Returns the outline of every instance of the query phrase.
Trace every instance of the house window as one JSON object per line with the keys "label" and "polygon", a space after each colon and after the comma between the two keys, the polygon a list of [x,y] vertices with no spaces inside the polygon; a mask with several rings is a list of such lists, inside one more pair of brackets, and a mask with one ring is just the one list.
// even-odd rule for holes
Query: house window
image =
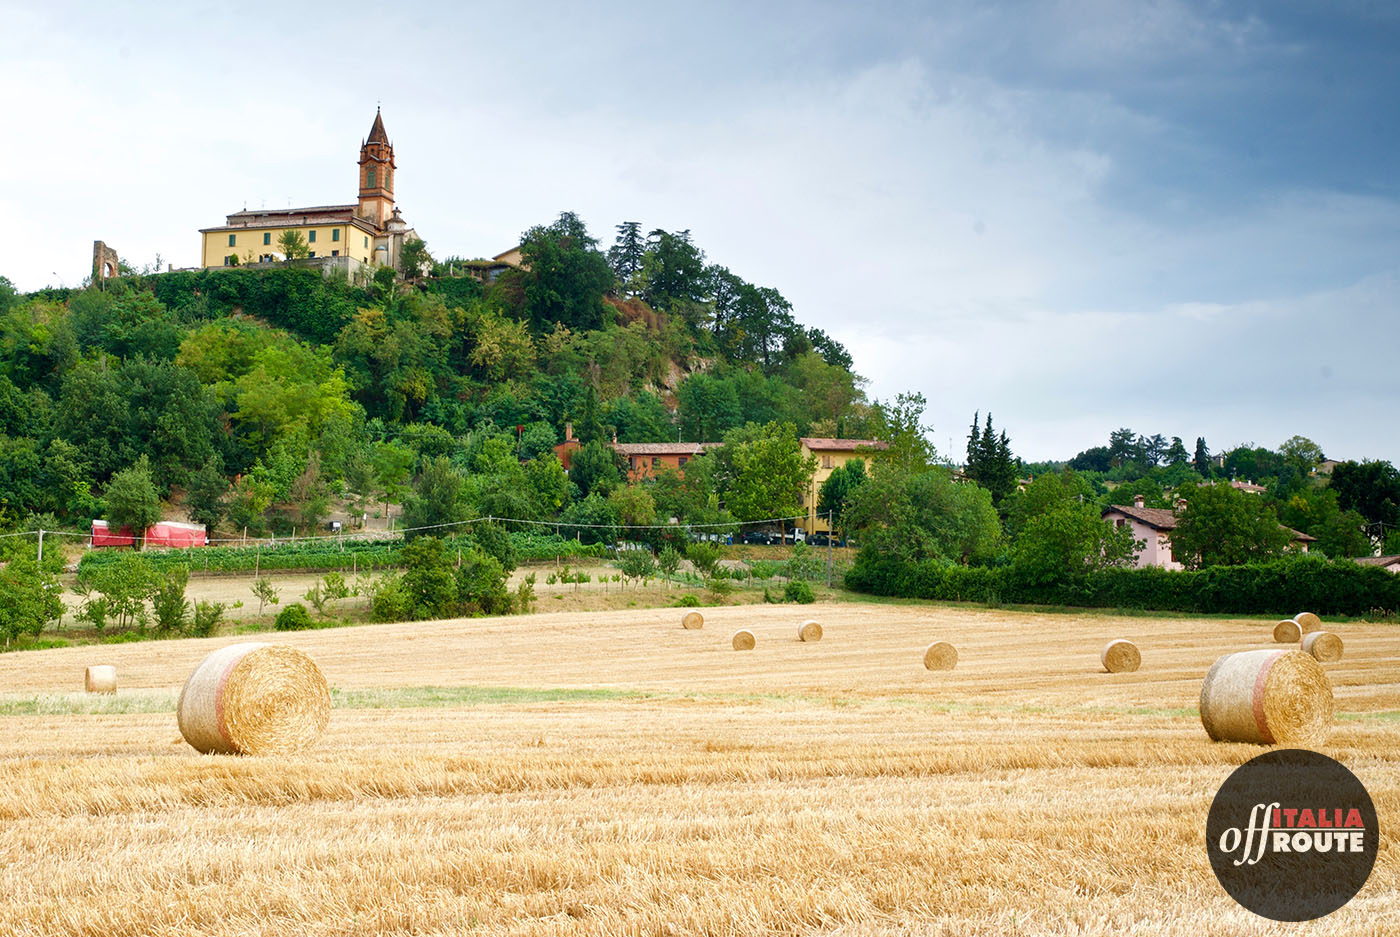
{"label": "house window", "polygon": [[336,257],[339,256],[339,250],[332,250],[331,255],[332,257]]}
{"label": "house window", "polygon": [[315,243],[317,231],[313,229],[308,231],[308,243]]}
{"label": "house window", "polygon": [[340,239],[340,229],[334,229],[332,232],[332,240],[338,242]]}
{"label": "house window", "polygon": [[317,256],[315,251],[308,251],[308,257],[310,258],[314,258]]}
{"label": "house window", "polygon": [[832,457],[828,454],[823,456],[822,461],[822,467],[828,469],[833,468]]}
{"label": "house window", "polygon": [[228,246],[232,247],[236,245],[236,234],[228,234]]}
{"label": "house window", "polygon": [[687,462],[689,457],[683,456],[678,457],[678,467],[683,467]]}
{"label": "house window", "polygon": [[366,235],[364,238],[364,246],[367,250],[369,246],[368,243],[368,238]]}
{"label": "house window", "polygon": [[659,457],[652,457],[651,462],[651,467],[656,468],[660,466],[660,461]]}
{"label": "house window", "polygon": [[264,232],[263,237],[263,245],[271,245],[271,236],[270,232]]}
{"label": "house window", "polygon": [[372,168],[368,170],[367,183],[367,187],[372,188],[376,187],[376,175],[375,170]]}

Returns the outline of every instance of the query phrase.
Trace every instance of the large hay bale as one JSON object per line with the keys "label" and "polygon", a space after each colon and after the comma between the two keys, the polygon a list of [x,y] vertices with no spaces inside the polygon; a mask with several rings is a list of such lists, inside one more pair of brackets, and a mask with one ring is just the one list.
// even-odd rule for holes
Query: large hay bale
{"label": "large hay bale", "polygon": [[751,650],[755,647],[756,641],[754,634],[748,630],[740,630],[733,635],[732,642],[733,650]]}
{"label": "large hay bale", "polygon": [[1272,634],[1276,643],[1290,644],[1297,644],[1301,639],[1303,630],[1295,619],[1286,619],[1276,623]]}
{"label": "large hay bale", "polygon": [[117,673],[114,665],[94,665],[86,668],[85,673],[85,692],[93,693],[115,694],[117,689]]}
{"label": "large hay bale", "polygon": [[947,642],[940,641],[930,644],[926,649],[923,656],[923,663],[926,669],[939,671],[952,670],[956,666],[958,659],[958,653],[955,647]]}
{"label": "large hay bale", "polygon": [[682,627],[687,630],[697,630],[702,629],[704,620],[702,614],[696,611],[691,611],[684,616],[682,620]]}
{"label": "large hay bale", "polygon": [[1116,639],[1109,642],[1103,649],[1101,653],[1101,662],[1105,670],[1110,673],[1128,673],[1136,671],[1141,665],[1141,656],[1139,650],[1132,642],[1122,639]]}
{"label": "large hay bale", "polygon": [[1312,631],[1302,637],[1301,644],[1302,651],[1311,655],[1320,662],[1334,662],[1341,659],[1343,655],[1343,644],[1341,638],[1335,634],[1327,631]]}
{"label": "large hay bale", "polygon": [[1298,650],[1289,651],[1268,649],[1229,653],[1219,658],[1207,672],[1200,695],[1200,712],[1203,725],[1212,740],[1274,744],[1308,744],[1320,742],[1333,719],[1333,694],[1329,680],[1316,660]]}
{"label": "large hay bale", "polygon": [[202,753],[275,754],[303,751],[312,746],[326,726],[330,711],[330,695],[325,679],[316,664],[305,653],[288,646],[251,642],[232,645],[210,653],[185,682],[177,707],[179,728],[186,741]]}
{"label": "large hay bale", "polygon": [[798,640],[804,642],[816,642],[821,640],[823,633],[822,626],[814,620],[807,620],[799,624],[798,629]]}
{"label": "large hay bale", "polygon": [[1299,625],[1302,634],[1314,631],[1322,630],[1322,623],[1320,618],[1315,614],[1311,612],[1300,612],[1294,616],[1294,620]]}

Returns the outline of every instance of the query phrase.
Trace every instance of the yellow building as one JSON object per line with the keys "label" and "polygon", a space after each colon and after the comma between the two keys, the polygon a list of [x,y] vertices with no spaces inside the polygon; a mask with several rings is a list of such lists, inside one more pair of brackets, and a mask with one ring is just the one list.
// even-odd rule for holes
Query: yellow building
{"label": "yellow building", "polygon": [[826,517],[817,515],[820,487],[831,475],[834,470],[854,458],[861,458],[869,462],[871,452],[887,449],[888,443],[867,439],[843,439],[819,437],[804,437],[800,440],[803,457],[814,456],[817,461],[817,467],[807,490],[801,498],[808,515],[805,524],[807,533],[831,531]]}
{"label": "yellow building", "polygon": [[331,258],[351,276],[361,269],[387,265],[399,268],[403,243],[418,236],[403,220],[394,202],[393,187],[396,166],[393,148],[378,110],[368,137],[362,142],[359,161],[359,190],[357,203],[281,210],[245,210],[228,215],[225,225],[202,229],[201,265],[206,268],[280,262],[286,259],[280,241],[287,230],[301,233],[309,257],[327,261]]}

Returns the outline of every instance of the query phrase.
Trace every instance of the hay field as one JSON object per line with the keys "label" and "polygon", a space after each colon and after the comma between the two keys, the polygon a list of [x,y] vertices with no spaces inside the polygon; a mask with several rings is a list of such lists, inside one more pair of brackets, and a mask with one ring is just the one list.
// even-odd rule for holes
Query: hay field
{"label": "hay field", "polygon": [[[1197,621],[848,604],[704,609],[705,629],[684,632],[676,609],[375,626],[269,636],[311,653],[337,694],[323,742],[309,755],[260,759],[196,755],[179,737],[171,710],[180,682],[205,653],[236,638],[63,649],[0,656],[0,934],[967,934],[1376,935],[1400,933],[1400,869],[1386,840],[1371,880],[1351,905],[1313,925],[1272,925],[1235,906],[1214,881],[1204,854],[1203,823],[1211,797],[1230,769],[1263,749],[1207,742],[1194,709],[1202,675],[1221,652],[1267,646],[1273,621]],[[1328,666],[1342,716],[1323,750],[1349,765],[1369,787],[1386,830],[1400,809],[1400,629],[1340,624],[1348,656]],[[1111,636],[1132,639],[1143,655],[1135,674],[1101,674],[1098,653]],[[121,687],[116,697],[73,696],[89,663],[116,664]],[[941,638],[958,646],[956,671],[927,672],[922,650]],[[824,625],[821,643],[797,642],[795,623],[810,616]],[[742,626],[756,633],[755,651],[730,651],[729,637]]]}

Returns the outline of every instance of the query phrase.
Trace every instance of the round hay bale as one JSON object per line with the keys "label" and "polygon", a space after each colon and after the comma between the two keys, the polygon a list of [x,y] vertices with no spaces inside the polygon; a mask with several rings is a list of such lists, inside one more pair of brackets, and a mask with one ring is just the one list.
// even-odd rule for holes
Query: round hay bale
{"label": "round hay bale", "polygon": [[1103,649],[1101,653],[1101,662],[1105,670],[1110,673],[1130,673],[1136,671],[1141,665],[1141,656],[1139,650],[1132,642],[1122,639],[1116,639],[1109,642]]}
{"label": "round hay bale", "polygon": [[1227,654],[1219,658],[1207,672],[1200,695],[1200,712],[1203,725],[1212,740],[1274,744],[1310,744],[1322,741],[1333,718],[1333,696],[1330,681],[1314,657],[1298,651],[1264,649]]}
{"label": "round hay bale", "polygon": [[755,647],[756,641],[754,634],[748,630],[740,630],[733,635],[732,642],[733,649],[737,651],[751,650]]}
{"label": "round hay bale", "polygon": [[696,611],[691,611],[684,616],[682,620],[682,627],[686,630],[697,630],[702,629],[704,620],[702,614]]}
{"label": "round hay bale", "polygon": [[1302,651],[1311,655],[1320,662],[1334,662],[1341,659],[1343,655],[1343,644],[1341,638],[1335,634],[1327,631],[1312,631],[1302,637],[1301,644]]}
{"label": "round hay bale", "polygon": [[1278,622],[1274,627],[1273,634],[1275,643],[1296,644],[1300,641],[1303,632],[1297,621],[1293,619],[1286,619]]}
{"label": "round hay bale", "polygon": [[938,671],[951,670],[956,666],[958,659],[958,653],[955,647],[947,642],[940,641],[930,644],[926,649],[923,656],[923,663],[926,669]]}
{"label": "round hay bale", "polygon": [[330,695],[325,679],[316,664],[304,653],[292,647],[250,641],[225,647],[209,654],[186,680],[177,707],[179,729],[187,742],[202,753],[275,754],[299,752],[311,748],[326,726],[330,712]]}
{"label": "round hay bale", "polygon": [[1322,621],[1317,615],[1311,612],[1300,612],[1294,616],[1294,620],[1300,627],[1301,633],[1305,633],[1322,630]]}
{"label": "round hay bale", "polygon": [[117,673],[114,665],[95,665],[85,668],[85,692],[93,693],[115,694],[117,689]]}
{"label": "round hay bale", "polygon": [[816,642],[821,640],[823,633],[822,626],[814,620],[808,620],[799,624],[798,629],[798,640],[802,642]]}

